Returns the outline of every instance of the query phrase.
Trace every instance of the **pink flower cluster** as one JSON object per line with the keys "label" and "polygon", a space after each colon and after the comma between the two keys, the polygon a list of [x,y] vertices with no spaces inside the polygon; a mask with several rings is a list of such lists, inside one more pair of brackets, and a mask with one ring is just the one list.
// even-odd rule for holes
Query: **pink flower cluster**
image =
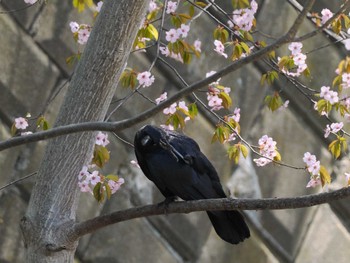
{"label": "pink flower cluster", "polygon": [[137,79],[139,82],[139,83],[143,88],[148,87],[152,85],[155,79],[153,75],[148,71],[144,71],[144,72],[139,73],[138,72]]}
{"label": "pink flower cluster", "polygon": [[[291,52],[291,56],[293,59],[294,64],[296,68],[292,71],[288,70],[284,68],[283,67],[282,72],[289,76],[296,77],[300,76],[303,71],[307,69],[307,67],[306,60],[307,56],[301,52],[303,45],[301,42],[292,42],[288,47],[288,48]],[[280,61],[280,58],[278,58],[278,61]]]}
{"label": "pink flower cluster", "polygon": [[325,99],[326,101],[330,102],[331,106],[332,105],[336,103],[339,102],[338,92],[330,90],[330,87],[328,86],[322,86],[321,88],[320,97]]}
{"label": "pink flower cluster", "polygon": [[316,156],[311,154],[310,152],[305,152],[304,155],[303,160],[306,165],[306,167],[311,176],[310,175],[310,180],[307,184],[306,188],[312,187],[316,187],[316,186],[321,184],[320,173],[320,161],[317,161]]}
{"label": "pink flower cluster", "polygon": [[324,137],[326,138],[331,134],[329,133],[334,133],[334,134],[338,132],[342,129],[344,125],[343,122],[339,122],[341,123],[333,123],[330,125],[327,124],[325,131]]}
{"label": "pink flower cluster", "polygon": [[224,56],[226,59],[228,56],[224,51],[225,48],[222,42],[218,40],[214,40],[215,49],[213,50],[216,52],[220,55]]}
{"label": "pink flower cluster", "polygon": [[15,118],[15,125],[16,129],[23,129],[23,130],[27,128],[29,124],[28,123],[26,119],[22,117],[17,117],[19,118]]}
{"label": "pink flower cluster", "polygon": [[94,170],[95,171],[90,172],[88,166],[83,166],[82,170],[79,172],[78,179],[78,185],[82,193],[83,192],[88,192],[92,194],[94,186],[98,183],[101,182],[102,178],[104,178],[104,180],[108,180],[108,184],[111,190],[112,194],[114,194],[120,187],[124,182],[124,178],[118,178],[118,181],[110,180],[106,179],[106,178],[101,176],[98,171]]}
{"label": "pink flower cluster", "polygon": [[[222,106],[223,101],[219,96],[220,93],[225,93],[229,96],[230,91],[231,93],[231,88],[227,87],[223,87],[222,89],[217,88],[219,85],[220,78],[216,82],[212,82],[208,87],[207,98],[208,102],[208,106],[212,109],[211,110],[215,111],[219,110],[223,108],[223,104]],[[207,78],[216,73],[215,71],[211,71],[207,73],[206,74],[206,78]]]}
{"label": "pink flower cluster", "polygon": [[86,24],[80,24],[80,25],[76,22],[72,21],[69,25],[73,34],[77,36],[77,42],[82,45],[86,44],[90,35],[91,30],[91,26],[90,26]]}
{"label": "pink flower cluster", "polygon": [[258,7],[258,5],[255,0],[252,0],[250,4],[250,8],[238,9],[234,10],[233,13],[232,17],[232,21],[228,21],[228,25],[232,28],[234,28],[238,27],[238,29],[245,31],[250,31],[253,25],[253,22],[255,18],[254,16],[257,11]]}
{"label": "pink flower cluster", "polygon": [[32,5],[36,3],[38,0],[24,0],[25,3],[28,4]]}
{"label": "pink flower cluster", "polygon": [[326,8],[322,10],[321,13],[322,17],[321,15],[321,23],[322,25],[326,23],[329,19],[333,17],[333,13],[328,9]]}
{"label": "pink flower cluster", "polygon": [[95,144],[100,145],[105,147],[106,146],[110,143],[108,139],[108,134],[106,133],[98,132],[97,136],[96,137]]}
{"label": "pink flower cluster", "polygon": [[276,145],[277,144],[273,139],[272,137],[268,137],[267,135],[263,135],[259,140],[258,142],[259,146],[259,153],[264,157],[261,157],[257,159],[253,159],[257,166],[264,166],[272,162],[273,158],[277,156]]}

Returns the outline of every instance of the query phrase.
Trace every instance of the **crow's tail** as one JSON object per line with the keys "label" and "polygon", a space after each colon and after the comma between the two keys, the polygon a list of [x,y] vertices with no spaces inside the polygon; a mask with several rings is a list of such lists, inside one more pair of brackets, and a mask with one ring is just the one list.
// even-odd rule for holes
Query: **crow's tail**
{"label": "crow's tail", "polygon": [[245,239],[250,237],[250,232],[248,227],[244,220],[243,215],[238,211],[207,211],[210,220],[217,234],[225,241],[232,244],[237,244]]}

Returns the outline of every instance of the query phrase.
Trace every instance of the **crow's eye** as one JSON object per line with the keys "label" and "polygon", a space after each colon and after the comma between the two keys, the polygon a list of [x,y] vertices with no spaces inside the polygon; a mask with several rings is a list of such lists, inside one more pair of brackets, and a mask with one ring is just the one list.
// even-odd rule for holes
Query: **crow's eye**
{"label": "crow's eye", "polygon": [[150,136],[148,135],[147,135],[143,137],[141,141],[142,146],[144,146],[152,144],[153,142]]}

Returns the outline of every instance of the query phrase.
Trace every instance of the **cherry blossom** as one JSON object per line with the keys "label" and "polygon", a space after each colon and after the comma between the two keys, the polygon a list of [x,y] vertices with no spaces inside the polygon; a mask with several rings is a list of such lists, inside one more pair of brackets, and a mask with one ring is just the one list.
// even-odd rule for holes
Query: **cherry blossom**
{"label": "cherry blossom", "polygon": [[152,85],[155,79],[154,76],[153,77],[149,71],[143,71],[145,72],[138,73],[137,77],[137,81],[138,79],[140,85],[144,88],[144,87],[148,87]]}
{"label": "cherry blossom", "polygon": [[258,8],[258,5],[255,0],[252,0],[250,6],[251,4],[251,8],[237,9],[233,11],[232,20],[233,21],[228,21],[228,25],[233,28],[235,28],[235,26],[244,31],[250,31],[253,26],[253,22],[255,18],[254,16]]}
{"label": "cherry blossom", "polygon": [[156,10],[158,7],[154,0],[152,0],[151,2],[150,0],[148,11],[150,13]]}
{"label": "cherry blossom", "polygon": [[240,120],[240,108],[235,108],[234,111],[233,115],[230,117],[238,123]]}
{"label": "cherry blossom", "polygon": [[140,169],[140,167],[137,161],[135,160],[131,160],[130,163],[131,165]]}
{"label": "cherry blossom", "polygon": [[301,53],[301,48],[302,50],[303,44],[300,42],[292,42],[288,47],[288,48],[291,52],[293,56],[294,55]]}
{"label": "cherry blossom", "polygon": [[160,125],[160,127],[166,130],[173,131],[174,129],[173,125],[169,124],[170,125]]}
{"label": "cherry blossom", "polygon": [[155,98],[157,99],[155,100],[157,105],[161,102],[167,99],[167,92],[165,92],[161,94],[159,98]]}
{"label": "cherry blossom", "polygon": [[25,3],[28,4],[32,5],[36,3],[38,0],[24,0]]}
{"label": "cherry blossom", "polygon": [[163,110],[163,113],[166,115],[173,114],[177,111],[176,110],[177,103],[176,102],[172,104],[168,107]]}
{"label": "cherry blossom", "polygon": [[332,19],[333,13],[328,9],[326,8],[322,10],[321,13],[322,17],[321,18],[321,24],[325,24],[331,17]]}
{"label": "cherry blossom", "polygon": [[343,73],[342,76],[342,84],[341,84],[344,89],[346,89],[350,87],[350,73]]}
{"label": "cherry blossom", "polygon": [[74,21],[72,21],[72,23],[71,21],[69,25],[71,29],[71,32],[74,33],[78,32],[79,28],[80,27],[78,23]]}
{"label": "cherry blossom", "polygon": [[321,185],[321,180],[318,176],[317,178],[311,178],[309,182],[307,183],[306,187],[308,188],[313,187],[313,188],[319,185]]}
{"label": "cherry blossom", "polygon": [[219,54],[225,57],[226,58],[229,56],[225,53],[224,52],[224,48],[225,50],[224,46],[221,41],[217,40],[215,40],[214,43],[215,47],[214,51],[215,51]]}
{"label": "cherry blossom", "polygon": [[189,109],[188,108],[186,105],[185,101],[181,101],[178,103],[178,107],[182,109],[187,112],[188,112]]}
{"label": "cherry blossom", "polygon": [[97,171],[93,171],[88,178],[89,178],[89,180],[90,184],[94,186],[99,182],[101,182],[101,177],[99,176],[99,172]]}
{"label": "cherry blossom", "polygon": [[78,176],[78,180],[81,181],[86,179],[89,175],[88,168],[87,166],[83,166],[82,170],[79,172]]}
{"label": "cherry blossom", "polygon": [[[303,160],[306,165],[306,167],[310,174],[313,176],[318,176],[320,172],[320,161],[317,161],[316,156],[311,154],[310,152],[305,152],[304,155]],[[315,177],[311,177],[313,178]]]}
{"label": "cherry blossom", "polygon": [[80,30],[79,28],[78,35],[78,43],[82,45],[86,44],[90,35],[90,30],[87,28],[81,28]]}
{"label": "cherry blossom", "polygon": [[190,29],[190,26],[189,25],[181,24],[180,28],[177,29],[177,31],[178,35],[182,37],[182,38],[186,38]]}
{"label": "cherry blossom", "polygon": [[105,147],[106,146],[109,144],[108,135],[107,133],[98,132],[98,135],[97,133],[95,144],[100,145]]}
{"label": "cherry blossom", "polygon": [[196,39],[198,40],[195,40],[193,46],[194,46],[196,51],[201,52],[201,44],[202,44],[200,40]]}
{"label": "cherry blossom", "polygon": [[19,118],[15,118],[15,125],[16,129],[23,129],[23,130],[27,128],[29,124],[28,123],[26,119],[22,117],[17,117]]}
{"label": "cherry blossom", "polygon": [[92,191],[90,187],[89,182],[88,182],[85,180],[83,181],[78,182],[78,185],[82,193],[83,192],[88,192],[92,193]]}
{"label": "cherry blossom", "polygon": [[325,99],[325,100],[330,102],[333,106],[333,104],[339,102],[338,92],[330,90],[330,87],[326,86],[322,86],[321,88],[320,97]]}
{"label": "cherry blossom", "polygon": [[277,143],[272,139],[274,138],[267,136],[269,135],[264,135],[258,140],[259,148],[259,153],[264,157],[261,157],[257,159],[253,159],[257,166],[264,166],[272,162],[273,158],[277,156],[276,145]]}
{"label": "cherry blossom", "polygon": [[170,30],[166,32],[166,40],[169,42],[174,43],[178,40],[179,36],[179,34],[177,30],[175,29],[170,29]]}
{"label": "cherry blossom", "polygon": [[166,11],[167,14],[170,14],[175,12],[177,8],[177,2],[169,1],[168,0]]}
{"label": "cherry blossom", "polygon": [[111,189],[111,193],[113,194],[120,189],[121,185],[124,184],[125,180],[123,178],[119,178],[118,181],[109,180],[108,183],[108,184]]}
{"label": "cherry blossom", "polygon": [[220,98],[216,95],[210,95],[212,94],[208,95],[207,100],[208,98],[208,104],[212,109],[213,110],[219,110],[223,108],[222,103],[223,102],[221,98]]}
{"label": "cherry blossom", "polygon": [[99,1],[96,6],[96,11],[99,12],[100,12],[101,8],[103,4],[103,1]]}
{"label": "cherry blossom", "polygon": [[350,50],[350,39],[346,39],[341,42],[344,44],[344,45],[346,49],[346,50]]}

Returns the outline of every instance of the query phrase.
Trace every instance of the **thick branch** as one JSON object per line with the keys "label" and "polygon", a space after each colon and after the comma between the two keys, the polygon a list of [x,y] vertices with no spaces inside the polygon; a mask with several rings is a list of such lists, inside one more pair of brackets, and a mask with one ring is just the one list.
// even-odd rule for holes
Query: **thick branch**
{"label": "thick branch", "polygon": [[299,15],[287,33],[275,42],[268,46],[259,50],[251,55],[234,62],[211,76],[205,79],[196,82],[180,91],[165,101],[133,118],[111,123],[99,122],[92,122],[75,124],[54,128],[50,130],[24,136],[12,138],[6,141],[0,142],[0,151],[16,146],[32,142],[35,142],[68,134],[86,131],[112,131],[116,132],[130,127],[153,116],[166,107],[170,106],[173,103],[197,90],[206,86],[220,78],[242,67],[267,55],[268,53],[293,40],[297,31],[307,14],[310,10],[315,0],[309,0],[306,4],[303,10]]}
{"label": "thick branch", "polygon": [[101,216],[76,224],[68,236],[70,240],[76,240],[82,236],[95,231],[103,227],[131,219],[156,215],[176,213],[188,213],[196,211],[221,210],[263,210],[270,209],[268,210],[287,209],[304,208],[331,202],[336,200],[343,199],[350,196],[350,187],[327,193],[323,193],[297,197],[287,198],[244,199],[233,199],[229,198],[219,199],[211,199],[183,202],[185,201],[170,203],[166,209],[163,205],[149,205],[138,207],[128,209]]}

